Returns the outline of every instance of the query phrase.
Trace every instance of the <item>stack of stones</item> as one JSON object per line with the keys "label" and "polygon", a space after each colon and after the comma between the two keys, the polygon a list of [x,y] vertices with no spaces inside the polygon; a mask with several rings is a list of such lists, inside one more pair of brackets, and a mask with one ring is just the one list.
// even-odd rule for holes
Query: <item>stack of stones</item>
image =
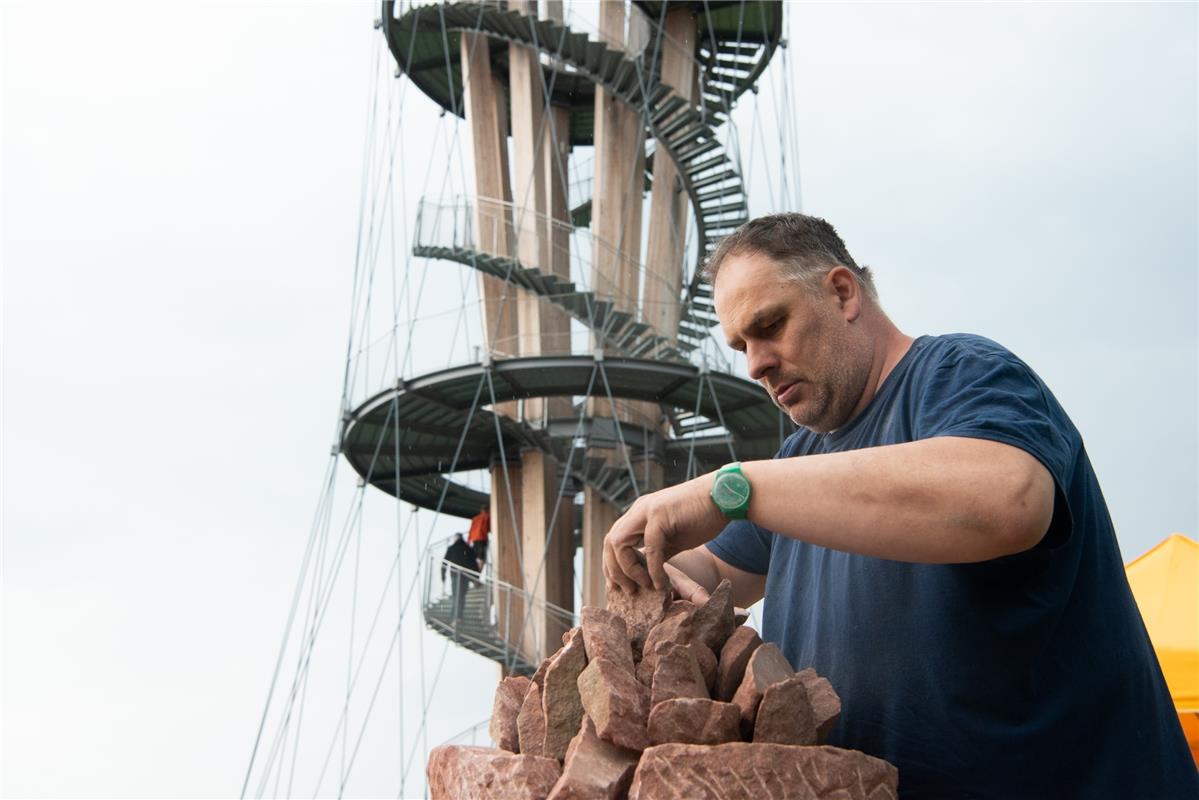
{"label": "stack of stones", "polygon": [[642,800],[663,798],[772,800],[784,798],[830,798],[872,800],[897,797],[897,771],[891,764],[859,752],[821,745],[840,713],[841,701],[829,682],[809,668],[796,673],[775,645],[762,642],[755,630],[739,626],[729,583],[725,580],[702,607],[670,599],[670,591],[611,592],[608,610],[585,606],[580,625],[563,636],[564,646],[542,664],[532,677],[506,677],[497,688],[489,734],[499,748],[445,746],[434,749],[426,766],[432,798],[510,798],[514,800]]}

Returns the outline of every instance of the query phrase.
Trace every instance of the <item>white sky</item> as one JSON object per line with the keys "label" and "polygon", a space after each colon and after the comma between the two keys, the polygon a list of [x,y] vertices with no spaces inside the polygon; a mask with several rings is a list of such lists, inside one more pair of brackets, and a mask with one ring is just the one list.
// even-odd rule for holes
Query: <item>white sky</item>
{"label": "white sky", "polygon": [[[377,10],[374,3],[24,3],[2,5],[3,379],[3,792],[8,796],[237,796],[337,423],[359,202],[359,180]],[[1128,561],[1172,531],[1199,534],[1197,270],[1199,263],[1199,15],[1195,3],[795,6],[791,31],[804,209],[833,221],[857,259],[874,267],[887,312],[909,334],[972,331],[995,338],[1026,359],[1052,387],[1084,435]],[[494,670],[479,658],[450,651],[440,673],[451,697],[430,710],[430,745],[489,714]],[[395,747],[380,733],[348,788],[350,794],[396,794]],[[405,108],[404,154],[423,169],[432,133],[450,125],[414,90]],[[370,499],[380,528],[362,541],[363,564],[386,561],[394,551],[384,498]],[[413,628],[403,641],[436,665],[441,643]]]}

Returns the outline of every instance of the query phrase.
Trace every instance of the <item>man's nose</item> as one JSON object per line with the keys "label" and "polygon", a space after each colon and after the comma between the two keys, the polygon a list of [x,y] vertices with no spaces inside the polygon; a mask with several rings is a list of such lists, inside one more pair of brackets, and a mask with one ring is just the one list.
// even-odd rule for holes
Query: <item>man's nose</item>
{"label": "man's nose", "polygon": [[763,380],[777,364],[773,349],[767,343],[747,343],[745,352],[749,377],[754,380]]}

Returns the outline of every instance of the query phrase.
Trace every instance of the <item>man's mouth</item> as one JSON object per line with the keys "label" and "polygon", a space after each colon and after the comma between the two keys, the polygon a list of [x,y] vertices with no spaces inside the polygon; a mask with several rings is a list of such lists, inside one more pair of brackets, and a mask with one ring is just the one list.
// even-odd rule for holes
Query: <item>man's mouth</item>
{"label": "man's mouth", "polygon": [[800,381],[797,380],[781,385],[775,393],[775,402],[780,406],[786,406],[798,399]]}

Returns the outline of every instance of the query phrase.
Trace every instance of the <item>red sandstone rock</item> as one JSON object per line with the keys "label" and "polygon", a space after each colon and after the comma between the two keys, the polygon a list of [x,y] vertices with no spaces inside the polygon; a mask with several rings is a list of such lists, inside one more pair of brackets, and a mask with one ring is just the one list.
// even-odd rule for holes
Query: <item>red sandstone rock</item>
{"label": "red sandstone rock", "polygon": [[713,651],[705,645],[699,642],[693,642],[687,646],[695,658],[703,677],[706,689],[710,695],[715,686],[717,671],[717,658]]}
{"label": "red sandstone rock", "polygon": [[743,679],[731,701],[741,708],[742,731],[746,738],[750,738],[759,704],[767,688],[794,675],[794,671],[777,646],[772,643],[765,643],[755,650],[748,661]]}
{"label": "red sandstone rock", "polygon": [[564,632],[561,637],[562,646],[569,644],[576,634],[581,628],[577,626]]}
{"label": "red sandstone rock", "polygon": [[626,623],[622,618],[613,612],[591,606],[585,606],[582,610],[582,630],[588,660],[609,659],[629,670],[633,671],[633,657]]}
{"label": "red sandstone rock", "polygon": [[560,776],[561,768],[556,760],[538,756],[513,754],[509,752],[492,748],[457,746],[440,746],[431,751],[427,764],[427,779],[432,800],[462,800],[466,798],[490,798],[494,800],[544,800]]}
{"label": "red sandstone rock", "polygon": [[542,696],[538,686],[534,681],[530,683],[517,717],[519,752],[523,754],[542,756],[545,752],[546,721],[542,703]]}
{"label": "red sandstone rock", "polygon": [[814,745],[817,741],[817,732],[814,714],[802,676],[795,675],[767,688],[759,705],[754,724],[753,743],[772,743],[788,745]]}
{"label": "red sandstone rock", "polygon": [[579,731],[572,740],[567,751],[563,773],[551,792],[547,800],[618,800],[626,796],[639,756],[637,752],[618,747],[599,738],[594,723],[585,715]]}
{"label": "red sandstone rock", "polygon": [[625,621],[634,657],[639,659],[646,637],[652,628],[660,622],[670,602],[671,589],[656,590],[639,587],[636,592],[628,593],[616,585],[609,593],[607,599],[608,609],[620,617]]}
{"label": "red sandstone rock", "polygon": [[763,643],[758,633],[751,628],[739,627],[731,635],[720,652],[716,681],[713,697],[723,701],[731,701],[744,676],[745,668],[752,654]]}
{"label": "red sandstone rock", "polygon": [[495,693],[493,711],[489,727],[490,736],[499,748],[515,753],[519,751],[517,720],[524,698],[531,683],[527,677],[516,676],[502,679]]}
{"label": "red sandstone rock", "polygon": [[818,741],[823,742],[837,722],[840,714],[842,705],[838,695],[828,680],[820,676],[811,668],[807,668],[796,674],[802,679],[808,694],[808,699],[813,711],[814,721],[816,726]]}
{"label": "red sandstone rock", "polygon": [[547,669],[552,660],[552,656],[543,660],[531,677],[530,680],[540,688],[544,686],[544,677]]}
{"label": "red sandstone rock", "polygon": [[597,660],[591,662],[578,678],[578,687],[584,709],[595,725],[598,735],[603,739],[622,748],[640,751],[648,745],[647,729],[649,705],[649,691],[630,673],[609,660]]}
{"label": "red sandstone rock", "polygon": [[650,631],[645,640],[642,657],[637,666],[636,677],[647,686],[651,685],[656,664],[656,650],[659,644],[671,642],[682,645],[687,645],[693,640],[689,623],[694,613],[694,606],[688,603],[675,603],[682,608],[674,608]]}
{"label": "red sandstone rock", "polygon": [[713,650],[719,650],[732,632],[735,626],[735,621],[731,582],[725,578],[710,595],[708,600],[704,605],[697,608],[689,624],[693,639],[702,642]]}
{"label": "red sandstone rock", "polygon": [[546,671],[542,693],[542,705],[545,721],[544,754],[561,760],[565,755],[570,740],[578,732],[582,717],[583,709],[578,690],[578,679],[587,662],[582,631],[575,627],[567,644],[554,655]]}
{"label": "red sandstone rock", "polygon": [[656,668],[653,675],[650,705],[651,709],[661,702],[677,698],[709,698],[707,689],[702,673],[690,648],[671,642],[665,642],[656,646],[655,653]]}
{"label": "red sandstone rock", "polygon": [[898,773],[892,765],[859,752],[831,747],[807,747],[736,742],[714,746],[667,744],[652,747],[643,753],[630,788],[629,800],[832,800],[894,800],[897,796]]}
{"label": "red sandstone rock", "polygon": [[650,740],[654,745],[673,742],[702,745],[714,745],[740,740],[740,710],[736,705],[703,698],[678,698],[655,704],[651,710],[648,727]]}

